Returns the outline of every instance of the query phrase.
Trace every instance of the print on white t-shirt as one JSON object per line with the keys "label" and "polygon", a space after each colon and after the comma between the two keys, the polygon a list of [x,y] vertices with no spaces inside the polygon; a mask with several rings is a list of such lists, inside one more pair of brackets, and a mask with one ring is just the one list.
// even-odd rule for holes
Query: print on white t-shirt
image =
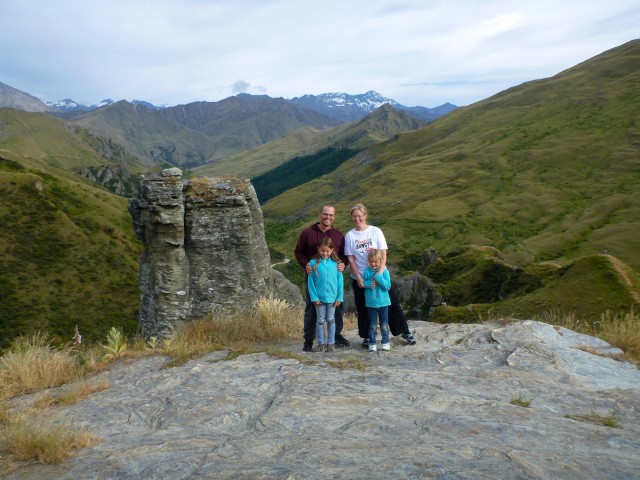
{"label": "print on white t-shirt", "polygon": [[[353,255],[359,272],[362,275],[368,265],[368,252],[374,249],[378,249],[387,250],[387,245],[386,240],[382,232],[378,227],[369,226],[363,231],[358,231],[353,229],[348,232],[345,237],[345,255]],[[356,277],[352,271],[351,277],[355,279]]]}

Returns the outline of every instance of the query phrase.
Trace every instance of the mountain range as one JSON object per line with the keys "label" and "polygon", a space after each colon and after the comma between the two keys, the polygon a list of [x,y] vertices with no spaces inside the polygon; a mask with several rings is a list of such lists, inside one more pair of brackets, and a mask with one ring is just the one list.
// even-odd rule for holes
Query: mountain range
{"label": "mountain range", "polygon": [[309,128],[319,131],[364,118],[381,105],[388,104],[420,120],[430,121],[457,108],[449,103],[433,109],[421,107],[405,107],[372,91],[359,95],[336,94],[310,95],[290,100],[259,95],[239,94],[217,102],[197,102],[170,107],[157,107],[142,101],[127,102],[123,100],[115,102],[109,99],[91,107],[78,104],[69,99],[53,104],[46,105],[34,97],[1,83],[0,106],[8,106],[26,111],[38,111],[52,114],[81,126],[122,146],[140,159],[140,163],[149,167],[162,163],[189,168],[222,161],[238,154],[249,151],[296,131]]}
{"label": "mountain range", "polygon": [[[374,91],[369,91],[363,94],[352,95],[344,93],[326,93],[318,95],[306,95],[288,100],[280,99],[299,107],[317,112],[330,118],[345,122],[361,119],[382,105],[387,103],[400,110],[404,110],[415,116],[424,120],[431,121],[457,108],[454,104],[447,103],[433,108],[418,106],[407,107],[400,104],[393,99],[387,98]],[[31,112],[49,112],[60,116],[66,119],[72,119],[79,115],[116,103],[111,99],[105,99],[94,105],[84,105],[69,98],[53,102],[44,102],[31,95],[0,82],[0,108],[8,107]],[[129,102],[133,105],[146,107],[151,110],[160,110],[175,108],[167,105],[158,106],[143,100],[134,100]],[[240,93],[237,97],[251,97],[251,95]],[[217,103],[215,102],[192,102],[196,103]],[[256,97],[270,97],[263,95]]]}

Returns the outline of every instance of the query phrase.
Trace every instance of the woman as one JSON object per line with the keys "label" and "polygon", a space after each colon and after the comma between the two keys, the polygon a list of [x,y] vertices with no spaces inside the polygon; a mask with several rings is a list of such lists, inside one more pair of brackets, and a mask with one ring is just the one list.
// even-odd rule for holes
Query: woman
{"label": "woman", "polygon": [[[368,313],[365,303],[364,287],[362,276],[368,265],[368,252],[373,249],[381,250],[382,254],[380,270],[382,273],[386,267],[387,253],[388,247],[383,233],[378,227],[367,225],[367,208],[360,202],[351,208],[351,219],[355,227],[345,235],[345,246],[344,250],[349,262],[358,320],[358,328],[359,336],[363,339],[362,348],[369,348],[369,326]],[[401,335],[411,345],[416,345],[416,340],[410,332],[403,311],[399,303],[392,282],[392,287],[389,293],[391,304],[389,308],[389,326],[393,336]]]}

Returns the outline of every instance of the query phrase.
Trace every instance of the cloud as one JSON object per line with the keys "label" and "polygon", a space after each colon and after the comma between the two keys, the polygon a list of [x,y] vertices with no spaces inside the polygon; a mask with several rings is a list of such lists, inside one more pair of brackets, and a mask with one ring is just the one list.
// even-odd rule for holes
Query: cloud
{"label": "cloud", "polygon": [[235,94],[243,93],[247,93],[250,85],[249,83],[243,80],[237,80],[233,83],[232,88],[232,93]]}

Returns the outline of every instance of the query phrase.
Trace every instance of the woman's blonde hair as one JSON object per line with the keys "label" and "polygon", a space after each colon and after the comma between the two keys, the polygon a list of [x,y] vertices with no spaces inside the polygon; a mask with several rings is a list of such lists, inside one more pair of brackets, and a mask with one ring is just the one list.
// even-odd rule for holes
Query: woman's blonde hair
{"label": "woman's blonde hair", "polygon": [[365,206],[361,203],[357,203],[351,208],[350,213],[352,215],[354,210],[359,210],[365,215],[367,215],[367,210]]}

